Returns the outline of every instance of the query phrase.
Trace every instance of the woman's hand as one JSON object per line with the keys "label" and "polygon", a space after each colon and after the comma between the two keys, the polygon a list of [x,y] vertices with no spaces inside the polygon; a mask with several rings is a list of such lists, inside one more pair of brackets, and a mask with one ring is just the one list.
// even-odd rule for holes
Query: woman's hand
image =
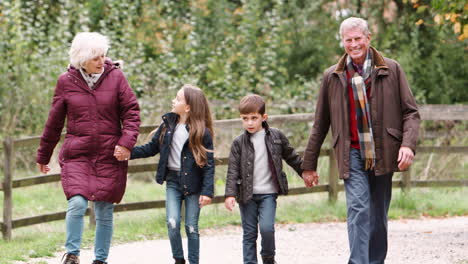
{"label": "woman's hand", "polygon": [[46,164],[41,164],[37,163],[38,168],[41,173],[46,174],[50,171],[50,167]]}
{"label": "woman's hand", "polygon": [[125,161],[129,159],[131,154],[130,150],[125,147],[117,145],[116,144],[114,152],[114,156],[115,156],[117,160],[121,161]]}
{"label": "woman's hand", "polygon": [[209,205],[211,203],[212,199],[209,197],[204,195],[200,195],[199,202],[199,207],[201,208],[206,205]]}

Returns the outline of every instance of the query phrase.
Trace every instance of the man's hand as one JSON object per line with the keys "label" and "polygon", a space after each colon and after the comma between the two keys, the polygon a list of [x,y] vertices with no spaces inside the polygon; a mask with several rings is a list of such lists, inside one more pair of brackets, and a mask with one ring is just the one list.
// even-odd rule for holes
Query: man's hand
{"label": "man's hand", "polygon": [[41,164],[37,163],[38,168],[41,173],[46,174],[50,171],[50,169],[48,165],[46,164]]}
{"label": "man's hand", "polygon": [[401,170],[405,170],[413,163],[414,155],[413,151],[410,148],[401,146],[403,147],[400,147],[398,158],[398,168]]}
{"label": "man's hand", "polygon": [[125,161],[129,159],[131,154],[130,150],[125,147],[117,145],[116,144],[114,152],[114,156],[115,156],[117,160],[121,161]]}
{"label": "man's hand", "polygon": [[232,211],[235,206],[236,200],[235,202],[235,197],[226,197],[225,202],[225,207],[230,211]]}
{"label": "man's hand", "polygon": [[304,179],[305,186],[309,188],[314,186],[317,185],[318,185],[319,176],[316,171],[305,171],[307,170],[303,171],[302,175],[303,181]]}
{"label": "man's hand", "polygon": [[206,205],[209,205],[211,203],[212,199],[209,197],[204,195],[200,195],[199,202],[199,207],[201,208]]}

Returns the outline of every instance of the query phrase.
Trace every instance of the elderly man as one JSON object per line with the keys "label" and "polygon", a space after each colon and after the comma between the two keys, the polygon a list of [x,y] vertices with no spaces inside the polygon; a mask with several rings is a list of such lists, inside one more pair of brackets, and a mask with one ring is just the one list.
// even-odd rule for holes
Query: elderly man
{"label": "elderly man", "polygon": [[384,57],[377,50],[370,46],[371,35],[366,21],[360,18],[351,17],[343,21],[340,27],[340,33],[345,53],[337,63],[325,71],[321,86],[315,114],[315,120],[304,156],[303,169],[303,178],[309,188],[318,183],[317,164],[321,146],[331,124],[332,132],[332,146],[336,155],[340,178],[344,180],[347,204],[347,217],[350,252],[349,263],[368,264],[384,263],[387,251],[387,216],[391,198],[392,178],[393,172],[406,170],[412,164],[416,146],[420,119],[416,104],[401,66],[395,61]]}

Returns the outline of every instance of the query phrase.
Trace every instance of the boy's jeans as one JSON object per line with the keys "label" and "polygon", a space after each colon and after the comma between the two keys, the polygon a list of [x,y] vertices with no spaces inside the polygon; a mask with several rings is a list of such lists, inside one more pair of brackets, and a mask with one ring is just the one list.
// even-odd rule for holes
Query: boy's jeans
{"label": "boy's jeans", "polygon": [[[68,201],[68,207],[66,215],[66,241],[65,246],[68,254],[78,255],[79,257],[84,223],[83,219],[88,205],[88,200],[80,195],[72,196]],[[96,228],[95,237],[95,254],[96,260],[104,262],[107,260],[113,231],[113,213],[114,205],[111,203],[100,201],[95,201]]]}
{"label": "boy's jeans", "polygon": [[199,249],[200,245],[199,240],[198,224],[200,211],[199,202],[199,194],[184,196],[178,178],[179,177],[178,172],[170,171],[168,172],[166,186],[166,218],[168,230],[168,234],[170,241],[172,252],[174,258],[183,259],[184,257],[181,234],[180,235],[181,210],[182,200],[185,200],[185,227],[188,243],[188,259],[190,264],[199,264]]}
{"label": "boy's jeans", "polygon": [[243,232],[243,256],[244,264],[257,264],[257,251],[256,242],[258,234],[258,226],[260,227],[261,243],[262,248],[260,252],[261,256],[275,256],[275,232],[274,227],[277,202],[277,194],[254,194],[251,200],[243,204],[239,205],[241,215]]}
{"label": "boy's jeans", "polygon": [[346,193],[348,234],[350,250],[349,264],[383,264],[386,257],[387,249],[387,217],[391,199],[392,177],[393,173],[376,177],[372,171],[364,171],[364,166],[359,150],[351,148],[350,153],[350,177],[344,181]]}

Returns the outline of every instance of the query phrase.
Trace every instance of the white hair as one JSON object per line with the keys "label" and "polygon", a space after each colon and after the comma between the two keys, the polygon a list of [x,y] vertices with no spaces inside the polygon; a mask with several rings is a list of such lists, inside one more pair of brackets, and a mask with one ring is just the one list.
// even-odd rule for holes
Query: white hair
{"label": "white hair", "polygon": [[340,36],[343,37],[344,30],[345,31],[351,29],[357,29],[361,30],[364,35],[369,36],[370,34],[370,30],[369,30],[367,21],[361,18],[355,17],[349,17],[342,22],[340,26]]}
{"label": "white hair", "polygon": [[76,35],[73,40],[71,46],[69,53],[70,59],[70,64],[76,68],[82,68],[85,62],[98,56],[106,55],[109,48],[109,39],[105,36],[95,32],[81,32]]}

